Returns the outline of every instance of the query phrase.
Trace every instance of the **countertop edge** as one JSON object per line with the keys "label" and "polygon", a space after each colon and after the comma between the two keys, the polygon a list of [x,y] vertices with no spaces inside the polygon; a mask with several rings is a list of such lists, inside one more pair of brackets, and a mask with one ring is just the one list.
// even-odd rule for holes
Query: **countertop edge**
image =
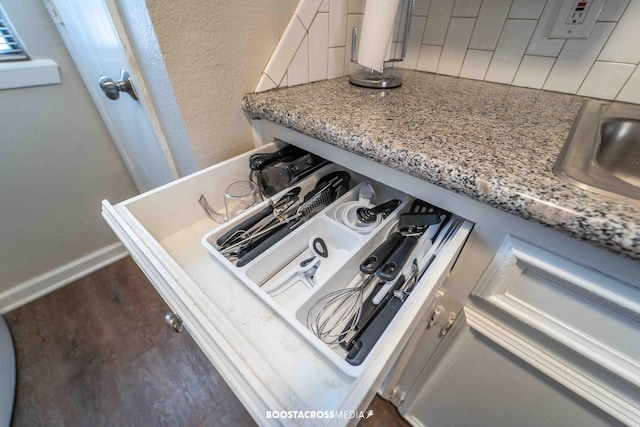
{"label": "countertop edge", "polygon": [[[555,181],[546,177],[547,182],[540,183],[571,194],[570,203],[564,204],[551,198],[536,197],[527,186],[518,183],[513,179],[506,179],[498,174],[492,175],[479,171],[468,165],[445,158],[428,158],[424,152],[396,148],[393,141],[377,140],[375,134],[364,127],[358,133],[332,125],[330,115],[325,119],[320,120],[312,114],[306,114],[303,107],[282,108],[272,105],[270,99],[278,96],[278,90],[269,93],[247,94],[242,99],[242,108],[251,118],[268,120],[316,139],[408,174],[417,178],[478,201],[500,210],[554,229],[575,238],[589,242],[623,256],[640,260],[640,235],[631,229],[631,224],[610,208],[617,203],[605,197],[572,187],[556,177]],[[586,199],[601,201],[599,210],[580,210]],[[637,207],[628,205],[631,218],[639,211]],[[448,179],[440,179],[434,171],[438,171]],[[429,168],[421,167],[427,163],[431,163]],[[300,87],[292,87],[290,91]]]}

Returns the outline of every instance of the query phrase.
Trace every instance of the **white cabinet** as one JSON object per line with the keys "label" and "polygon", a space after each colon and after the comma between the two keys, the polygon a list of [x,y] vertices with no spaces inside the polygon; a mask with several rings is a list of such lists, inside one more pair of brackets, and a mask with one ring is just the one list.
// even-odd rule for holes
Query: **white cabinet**
{"label": "white cabinet", "polygon": [[[490,236],[490,246],[473,251],[473,246],[481,245],[483,231],[474,230],[464,251],[442,290],[445,295],[459,293],[442,304],[447,311],[452,310],[457,314],[455,323],[435,351],[423,356],[422,365],[409,366],[397,383],[395,400],[400,412],[414,425],[545,425],[564,426],[587,425],[640,425],[640,385],[637,380],[638,361],[640,357],[640,288],[512,236],[501,234]],[[417,348],[433,348],[434,337],[427,337],[428,329]]]}
{"label": "white cabinet", "polygon": [[399,411],[414,425],[435,426],[608,426],[622,424],[570,392],[494,342],[470,328],[462,314],[448,344],[448,351],[438,355],[423,376],[419,377],[416,388],[411,391]]}

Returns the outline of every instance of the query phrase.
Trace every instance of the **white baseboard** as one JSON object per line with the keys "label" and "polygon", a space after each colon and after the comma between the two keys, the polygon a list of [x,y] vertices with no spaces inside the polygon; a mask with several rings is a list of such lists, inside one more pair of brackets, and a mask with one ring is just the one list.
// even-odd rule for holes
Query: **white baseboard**
{"label": "white baseboard", "polygon": [[0,314],[6,313],[49,293],[101,268],[127,256],[128,253],[121,243],[114,243],[69,263],[20,284],[10,289],[0,293]]}

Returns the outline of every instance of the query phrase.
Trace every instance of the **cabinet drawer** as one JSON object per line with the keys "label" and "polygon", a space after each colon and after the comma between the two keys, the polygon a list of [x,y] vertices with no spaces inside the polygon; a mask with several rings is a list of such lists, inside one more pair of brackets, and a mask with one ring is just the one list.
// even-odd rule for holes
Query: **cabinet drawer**
{"label": "cabinet drawer", "polygon": [[[103,216],[171,308],[179,314],[190,333],[255,418],[266,422],[266,410],[361,411],[375,392],[416,325],[424,315],[438,288],[450,270],[473,225],[462,218],[378,342],[362,364],[355,370],[342,369],[331,354],[314,345],[283,311],[249,287],[243,277],[210,252],[200,241],[216,229],[217,224],[207,217],[198,200],[202,194],[214,205],[228,184],[249,177],[248,158],[256,152],[274,150],[273,145],[266,145],[255,150],[116,205],[103,201]],[[350,257],[332,274],[332,279],[353,271],[353,264],[361,261]],[[353,254],[362,255],[372,247],[362,243]],[[369,178],[352,173],[361,183]],[[349,419],[339,419],[336,424],[347,423]],[[371,245],[380,242],[371,239]]]}

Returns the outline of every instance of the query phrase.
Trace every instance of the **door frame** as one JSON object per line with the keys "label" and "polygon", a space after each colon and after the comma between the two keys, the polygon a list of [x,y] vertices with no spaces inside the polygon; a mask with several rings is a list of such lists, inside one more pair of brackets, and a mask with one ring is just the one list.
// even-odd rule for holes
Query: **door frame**
{"label": "door frame", "polygon": [[[136,93],[143,111],[148,118],[160,149],[166,161],[166,164],[174,180],[180,177],[166,137],[162,128],[161,122],[148,91],[137,59],[134,54],[134,48],[128,37],[125,27],[120,15],[116,0],[101,0],[105,5],[108,11],[114,28],[122,46],[123,51],[129,63],[122,65],[127,67],[129,73],[135,84]],[[87,71],[84,65],[82,53],[75,46],[72,36],[67,30],[57,10],[56,0],[42,0],[57,28],[66,47],[75,64],[82,79],[104,123],[116,146],[127,169],[139,192],[143,192],[151,189],[145,187],[140,178],[143,175],[127,157],[125,148],[130,142],[122,140],[115,131],[118,125],[109,116],[101,101],[105,97],[94,76]],[[153,171],[153,165],[149,165],[149,169]]]}

